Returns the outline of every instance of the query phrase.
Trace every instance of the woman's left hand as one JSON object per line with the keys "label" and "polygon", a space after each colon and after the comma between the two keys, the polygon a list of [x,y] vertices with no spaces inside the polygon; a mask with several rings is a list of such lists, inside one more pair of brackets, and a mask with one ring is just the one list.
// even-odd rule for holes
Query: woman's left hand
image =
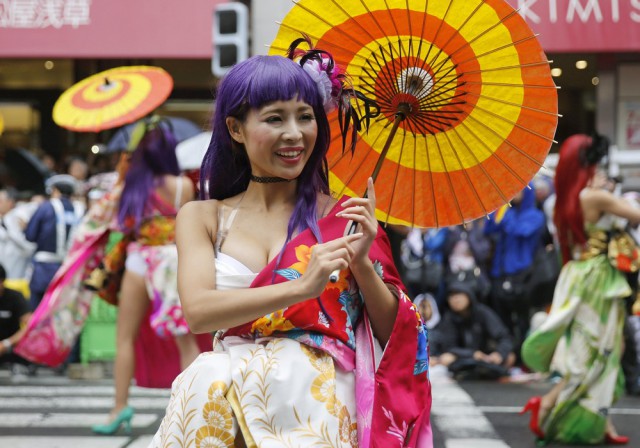
{"label": "woman's left hand", "polygon": [[[344,209],[335,215],[357,223],[356,232],[364,234],[362,238],[352,244],[355,251],[351,261],[352,263],[364,263],[369,261],[369,251],[377,234],[378,228],[378,222],[375,216],[376,200],[374,185],[372,178],[369,178],[367,184],[367,198],[351,198],[343,203]],[[349,222],[348,228],[352,225]]]}

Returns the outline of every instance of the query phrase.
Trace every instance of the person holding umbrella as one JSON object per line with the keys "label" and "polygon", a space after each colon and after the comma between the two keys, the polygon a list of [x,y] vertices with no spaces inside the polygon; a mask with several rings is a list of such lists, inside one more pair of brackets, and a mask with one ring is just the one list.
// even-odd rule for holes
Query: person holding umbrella
{"label": "person holding umbrella", "polygon": [[[211,142],[202,166],[201,200],[187,204],[179,213],[177,228],[179,293],[190,328],[196,333],[217,331],[214,351],[203,354],[175,380],[166,415],[150,446],[164,446],[167,441],[181,440],[183,445],[206,443],[219,446],[261,446],[282,438],[293,445],[314,446],[332,441],[346,446],[397,445],[432,447],[426,329],[416,308],[406,296],[393,261],[389,243],[374,214],[376,198],[372,180],[368,181],[368,198],[331,198],[325,157],[330,140],[327,112],[337,104],[344,106],[338,72],[328,54],[318,51],[301,56],[300,64],[281,56],[255,56],[234,66],[219,87]],[[344,236],[349,220],[357,223],[357,233]],[[335,284],[328,281],[335,269],[341,272]]]}

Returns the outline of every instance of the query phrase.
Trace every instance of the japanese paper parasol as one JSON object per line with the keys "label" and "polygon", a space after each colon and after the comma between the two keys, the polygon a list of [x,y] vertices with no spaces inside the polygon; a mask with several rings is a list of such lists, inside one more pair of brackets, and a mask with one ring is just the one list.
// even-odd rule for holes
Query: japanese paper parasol
{"label": "japanese paper parasol", "polygon": [[53,109],[53,119],[56,124],[70,130],[80,132],[97,132],[121,126],[132,122],[148,114],[162,104],[173,90],[173,79],[166,71],[159,67],[143,66],[128,66],[107,70],[91,76],[77,83],[65,91],[56,102]]}
{"label": "japanese paper parasol", "polygon": [[330,115],[333,141],[328,154],[331,188],[339,194],[360,195],[366,191],[366,179],[372,175],[376,181],[377,217],[383,222],[420,227],[440,227],[459,224],[487,215],[509,201],[539,171],[551,146],[558,120],[556,87],[550,74],[549,63],[535,36],[520,15],[503,0],[299,0],[281,23],[277,36],[270,48],[270,54],[283,54],[302,33],[308,36],[316,48],[329,52],[351,81],[353,88],[377,104],[380,114],[370,117],[370,125],[358,131],[355,152],[344,151],[337,114]]}

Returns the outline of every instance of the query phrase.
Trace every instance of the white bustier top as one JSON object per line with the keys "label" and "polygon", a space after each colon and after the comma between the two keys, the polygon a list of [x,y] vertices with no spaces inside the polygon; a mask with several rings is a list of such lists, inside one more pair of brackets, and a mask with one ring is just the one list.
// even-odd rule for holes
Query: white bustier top
{"label": "white bustier top", "polygon": [[216,290],[224,290],[244,288],[249,287],[258,274],[253,272],[246,266],[232,257],[221,252],[217,252],[215,261],[216,273]]}

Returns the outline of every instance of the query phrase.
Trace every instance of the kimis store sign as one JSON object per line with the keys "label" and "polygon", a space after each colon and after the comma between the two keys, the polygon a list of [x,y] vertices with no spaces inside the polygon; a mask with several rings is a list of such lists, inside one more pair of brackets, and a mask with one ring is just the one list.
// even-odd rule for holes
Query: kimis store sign
{"label": "kimis store sign", "polygon": [[[228,0],[159,1],[155,0],[0,0],[0,57],[26,57],[183,58],[211,58],[212,13],[216,5]],[[507,0],[510,5],[518,10],[538,36],[546,52],[640,52],[640,0]],[[479,0],[458,0],[452,5],[467,8]],[[421,4],[420,0],[409,2]]]}
{"label": "kimis store sign", "polygon": [[640,0],[507,0],[511,6],[518,9],[535,33],[538,33],[542,45],[547,52],[585,52],[640,51]]}

